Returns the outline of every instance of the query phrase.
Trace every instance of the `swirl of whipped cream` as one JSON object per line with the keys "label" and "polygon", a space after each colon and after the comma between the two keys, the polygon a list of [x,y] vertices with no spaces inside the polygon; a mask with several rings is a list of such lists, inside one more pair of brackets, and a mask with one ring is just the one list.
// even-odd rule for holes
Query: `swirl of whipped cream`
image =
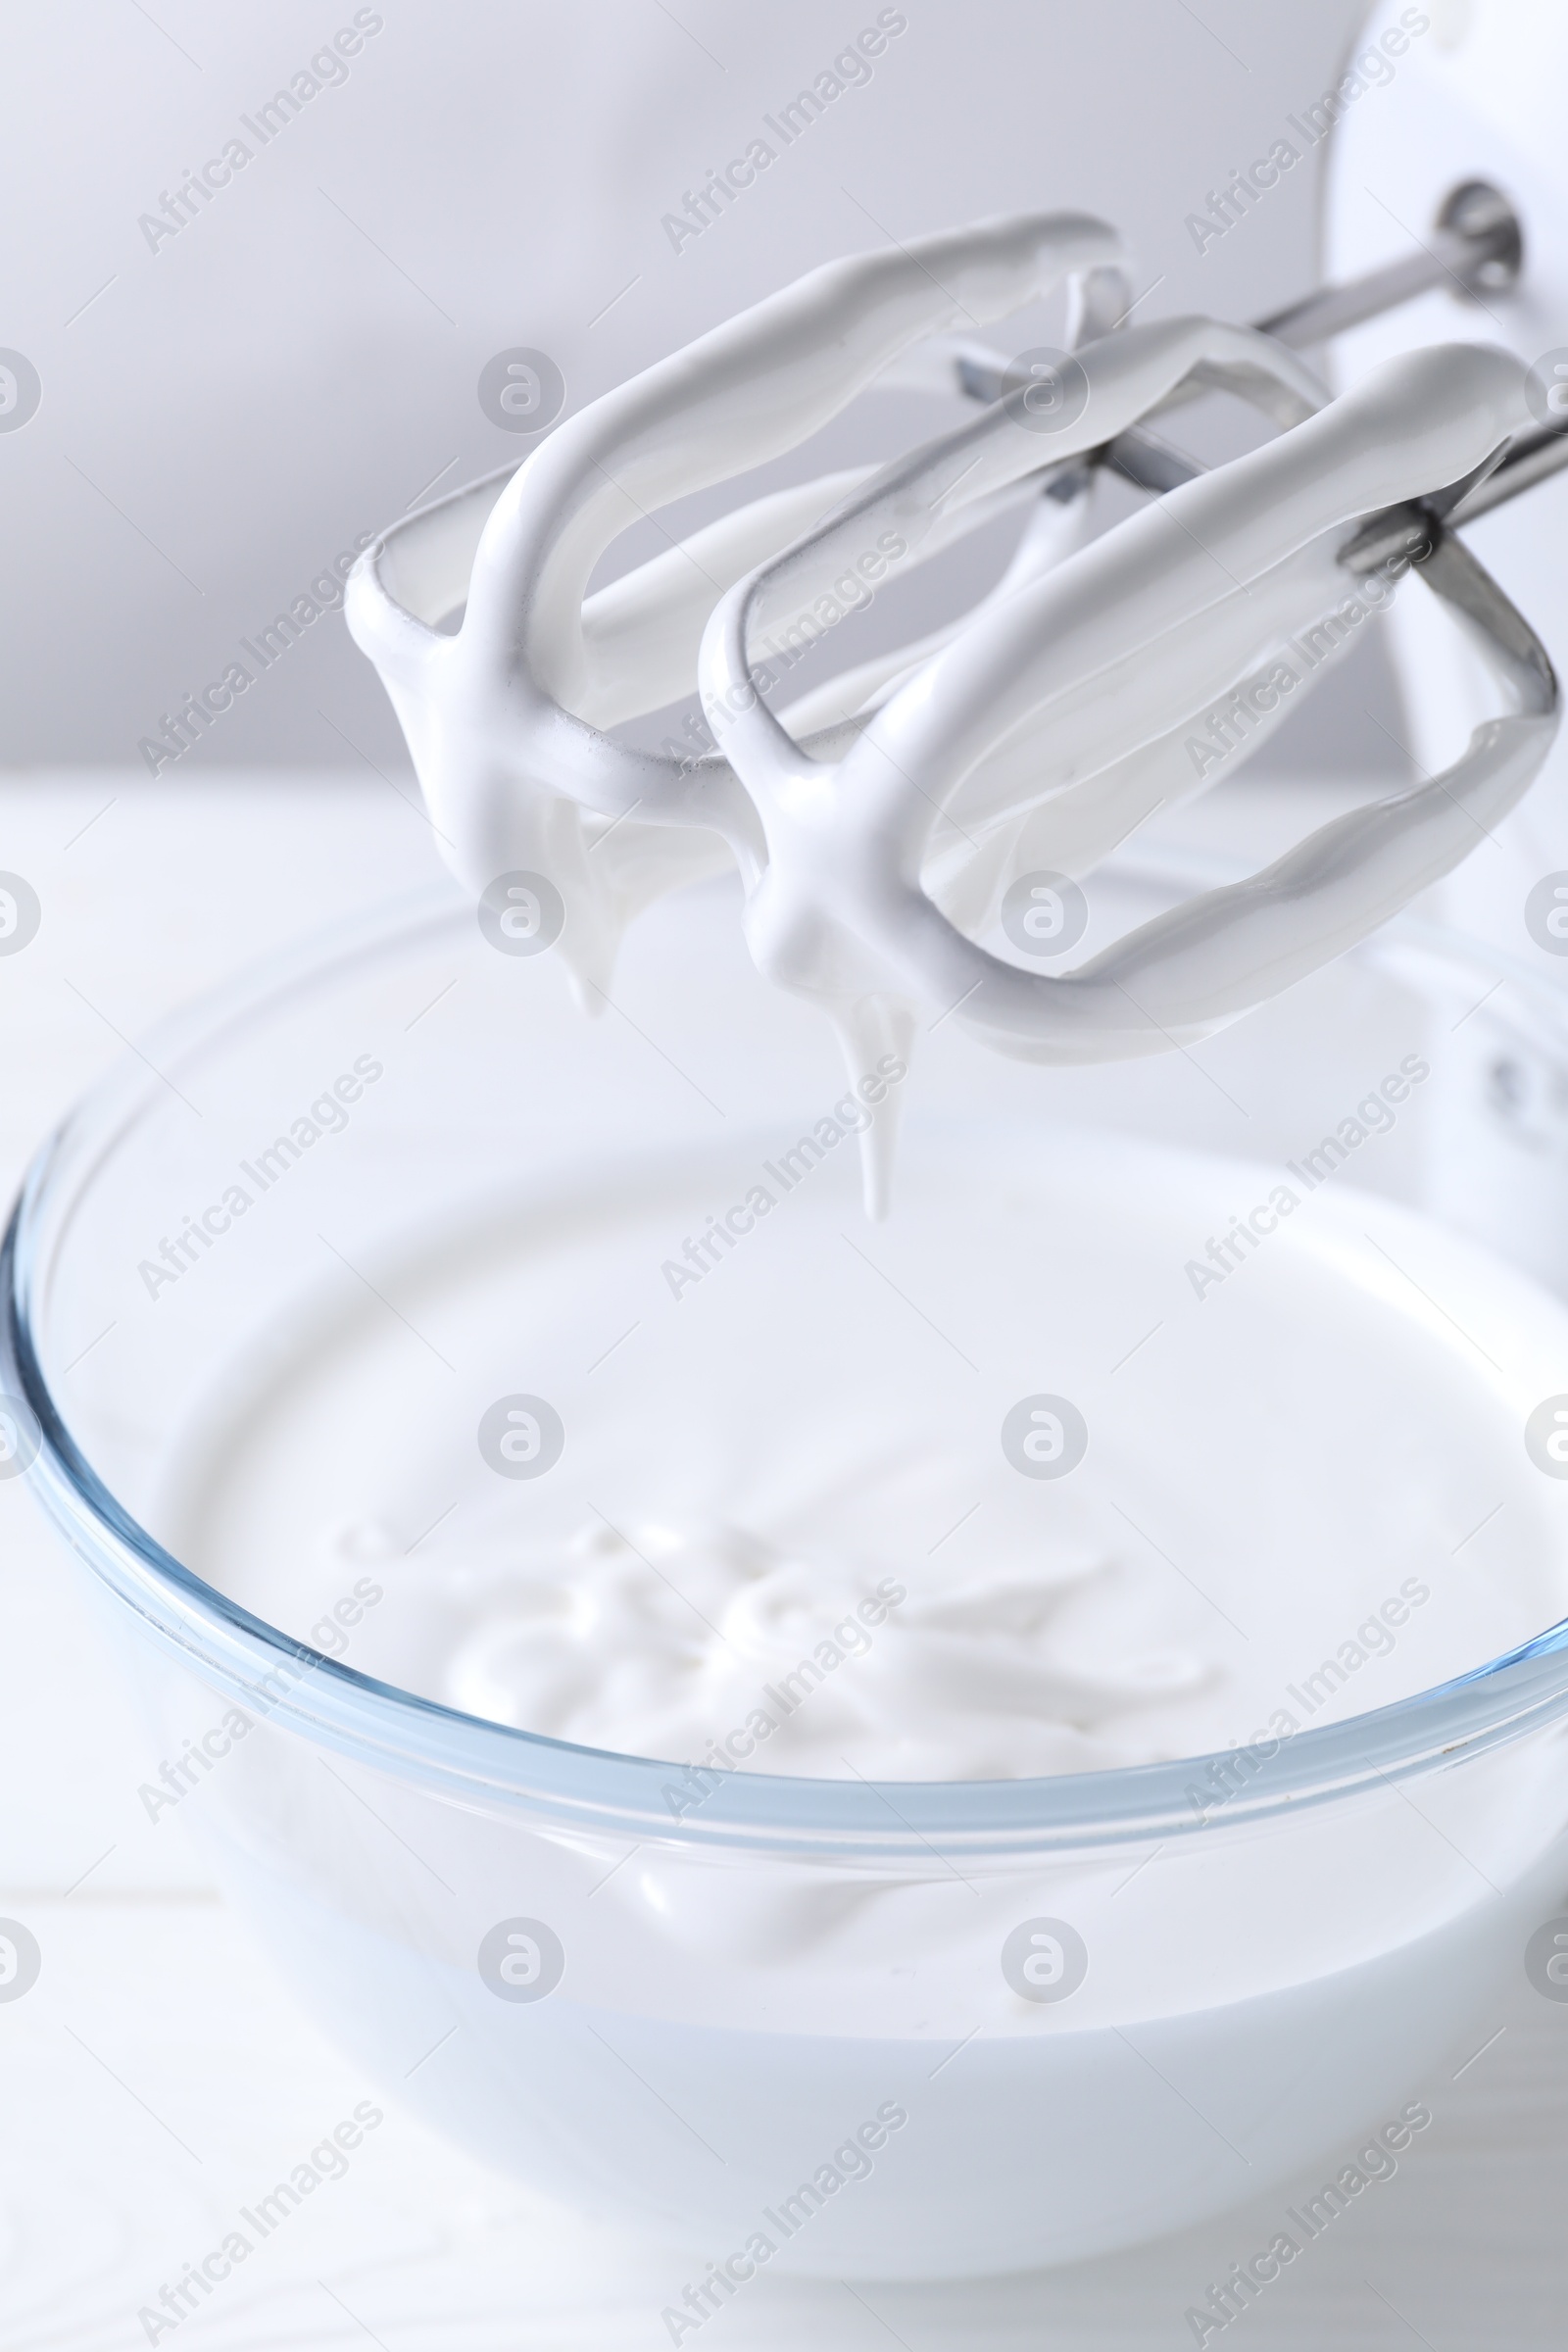
{"label": "swirl of whipped cream", "polygon": [[951,1576],[913,1597],[901,1578],[812,1544],[808,1552],[781,1548],[738,1527],[617,1531],[598,1522],[583,1529],[565,1558],[466,1564],[463,1630],[451,1642],[442,1694],[466,1710],[562,1739],[692,1764],[819,1777],[842,1777],[847,1756],[875,1756],[879,1773],[901,1778],[1007,1777],[1142,1761],[1180,1750],[1169,1728],[1188,1702],[1211,1697],[1226,1676],[1216,1664],[1172,1645],[1128,1649],[1123,1602],[1141,1580],[1103,1548],[1075,1541],[1053,1557]]}

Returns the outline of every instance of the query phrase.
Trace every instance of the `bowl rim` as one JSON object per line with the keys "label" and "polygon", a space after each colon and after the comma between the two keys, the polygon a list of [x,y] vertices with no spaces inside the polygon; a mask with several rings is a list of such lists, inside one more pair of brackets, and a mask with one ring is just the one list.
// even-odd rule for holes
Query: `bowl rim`
{"label": "bowl rim", "polygon": [[[1233,1833],[1458,1764],[1568,1714],[1568,1617],[1479,1667],[1383,1707],[1283,1737],[1171,1761],[1020,1780],[871,1783],[709,1769],[695,1798],[686,1766],[574,1743],[465,1713],[366,1674],[272,1626],[197,1577],[143,1529],[85,1459],[41,1368],[35,1312],[47,1281],[46,1229],[69,1236],[69,1208],[172,1067],[341,968],[396,957],[422,933],[472,922],[470,904],[443,879],[270,955],[166,1018],[84,1094],[29,1164],[0,1247],[0,1389],[23,1405],[38,1448],[23,1474],[44,1513],[138,1634],[235,1704],[332,1751],[463,1803],[518,1810],[575,1831],[679,1847],[740,1848],[925,1871],[963,1855],[969,1866]],[[1568,987],[1430,918],[1401,915],[1349,954],[1358,958],[1397,950],[1502,979],[1554,1017],[1568,1045]],[[1119,866],[1125,876],[1228,878],[1214,859],[1146,855]],[[1194,1801],[1200,1779],[1219,1790],[1212,1804]]]}

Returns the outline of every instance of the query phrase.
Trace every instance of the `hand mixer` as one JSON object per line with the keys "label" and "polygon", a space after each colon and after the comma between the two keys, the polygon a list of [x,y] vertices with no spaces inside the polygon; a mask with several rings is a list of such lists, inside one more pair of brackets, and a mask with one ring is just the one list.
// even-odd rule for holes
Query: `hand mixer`
{"label": "hand mixer", "polygon": [[[654,895],[735,862],[744,881],[746,938],[763,974],[816,1002],[834,1020],[854,1079],[887,1047],[906,1051],[921,1004],[1013,1055],[1064,1063],[1159,1052],[1208,1035],[1344,952],[1458,863],[1531,785],[1557,729],[1557,683],[1543,648],[1453,529],[1568,456],[1568,440],[1534,431],[1524,363],[1497,348],[1456,342],[1402,354],[1334,400],[1296,351],[1453,270],[1509,268],[1518,233],[1490,190],[1470,188],[1448,207],[1436,250],[1249,329],[1197,317],[1133,325],[1116,234],[1084,215],[1024,215],[825,266],[649,368],[561,424],[518,468],[462,489],[390,530],[363,558],[347,588],[349,626],[389,689],[449,865],[476,896],[499,884],[560,915],[560,947],[586,1004],[602,1001],[618,931]],[[1306,643],[1348,641],[1370,599],[1412,566],[1484,659],[1501,704],[1451,764],[1416,787],[1323,825],[1262,873],[1192,899],[1066,971],[1027,970],[979,943],[1014,874],[1086,875],[1150,816],[1204,787],[1191,730],[1203,711],[1246,711],[1252,743],[1282,717]],[[899,366],[985,400],[981,414],[887,465],[837,473],[752,501],[592,595],[587,584],[604,550],[645,514],[792,449]],[[1006,574],[962,619],[774,710],[766,696],[836,611],[1014,505],[1032,512]],[[1147,435],[1148,422],[1211,387],[1247,402],[1281,430],[1250,454],[1203,474]],[[1072,353],[1027,376],[955,331],[1005,316],[1066,282]],[[687,696],[697,683],[714,749],[636,751],[608,730]],[[1156,494],[1149,506],[1085,544],[1091,486],[1105,465]],[[885,1208],[893,1112],[885,1102],[862,1137],[867,1209]]]}
{"label": "hand mixer", "polygon": [[[1562,1172],[1568,1148],[1568,1093],[1558,1003],[1568,938],[1560,908],[1568,902],[1568,737],[1559,736],[1532,792],[1437,892],[1429,912],[1474,944],[1470,967],[1450,992],[1443,1058],[1429,1101],[1423,1155],[1423,1201],[1435,1214],[1568,1291],[1568,1231],[1562,1215]],[[1443,195],[1445,161],[1454,157],[1506,194],[1529,234],[1529,264],[1515,283],[1484,291],[1478,330],[1532,365],[1538,415],[1568,422],[1568,251],[1558,225],[1568,217],[1568,156],[1563,137],[1563,92],[1568,83],[1568,14],[1531,0],[1447,0],[1372,107],[1350,106],[1323,151],[1323,231],[1330,270],[1345,275],[1381,265],[1424,225]],[[1399,598],[1384,633],[1402,706],[1401,733],[1414,760],[1432,768],[1438,746],[1459,739],[1493,707],[1491,680],[1448,643],[1432,599]],[[1490,515],[1469,538],[1477,553],[1558,656],[1568,639],[1568,569],[1563,561],[1568,476]],[[1339,380],[1349,381],[1409,346],[1460,332],[1446,279],[1412,303],[1359,325],[1333,349]],[[1397,11],[1378,0],[1361,26],[1357,48],[1378,42]],[[1520,984],[1491,989],[1503,968]]]}

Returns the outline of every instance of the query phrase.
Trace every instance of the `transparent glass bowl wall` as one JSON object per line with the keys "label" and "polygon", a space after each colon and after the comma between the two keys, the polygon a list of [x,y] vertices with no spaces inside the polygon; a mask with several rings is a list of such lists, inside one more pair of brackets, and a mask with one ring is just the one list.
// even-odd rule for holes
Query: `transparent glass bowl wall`
{"label": "transparent glass bowl wall", "polygon": [[[799,1133],[842,1086],[818,1022],[751,975],[726,889],[666,901],[633,932],[601,1020],[572,1010],[552,961],[496,955],[462,903],[440,890],[176,1019],[86,1101],[32,1173],[9,1240],[5,1389],[29,1402],[45,1440],[28,1477],[119,1627],[167,1757],[244,1708],[252,1725],[181,1805],[217,1871],[306,2001],[379,2082],[477,2154],[570,2204],[713,2257],[769,2233],[780,2263],[842,2277],[963,2275],[1072,2259],[1167,2230],[1248,2197],[1397,2110],[1505,1973],[1568,1878],[1568,1656],[1557,1634],[1445,1690],[1293,1740],[1200,1823],[1188,1764],[1022,1783],[869,1786],[738,1774],[676,1822],[666,1765],[571,1747],[450,1712],[324,1659],[195,1579],[158,1544],[162,1465],[236,1363],[306,1328],[333,1248],[362,1278],[395,1293],[400,1257],[447,1217],[712,1152],[717,1137]],[[1420,1052],[1434,1073],[1354,1179],[1437,1214],[1560,1288],[1568,1275],[1562,1205],[1568,1017],[1552,984],[1410,922],[1188,1057],[1063,1073],[996,1062],[946,1025],[922,1036],[909,1088],[910,1136],[996,1115],[1131,1133],[1276,1165],[1336,1125],[1382,1073]],[[150,1296],[139,1266],[232,1181],[235,1164],[366,1055],[383,1068],[328,1147],[304,1154],[263,1215],[237,1219],[189,1279]],[[1033,2004],[1010,1992],[998,1954],[1018,1922],[1063,1919],[1084,1935],[1092,1966],[1070,2001]],[[476,1964],[483,1939],[509,1919],[545,1922],[565,1963],[547,1998],[499,1998]],[[1186,872],[1141,868],[1097,893],[1096,930],[1111,933],[1184,892]],[[112,1316],[115,1342],[76,1359]]]}

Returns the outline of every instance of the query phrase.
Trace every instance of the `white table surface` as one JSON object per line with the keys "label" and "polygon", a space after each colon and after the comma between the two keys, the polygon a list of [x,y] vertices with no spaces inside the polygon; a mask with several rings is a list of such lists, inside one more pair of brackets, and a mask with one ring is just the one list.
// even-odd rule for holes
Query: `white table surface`
{"label": "white table surface", "polygon": [[[134,1793],[153,1760],[66,1558],[18,1484],[0,1486],[0,1911],[27,1923],[45,1954],[38,1984],[0,2011],[0,2352],[131,2352],[149,2341],[136,2314],[370,2090],[306,2020],[250,1946],[172,1818],[149,1825]],[[435,872],[427,828],[395,780],[279,777],[150,787],[145,779],[99,773],[0,779],[0,868],[24,873],[43,901],[44,926],[24,953],[0,960],[0,1174],[8,1195],[48,1126],[138,1030],[228,969]],[[510,2347],[661,2347],[670,2268],[490,2177],[395,2107],[351,2164],[160,2343],[214,2352],[379,2344],[388,2352],[510,2352]],[[1568,2344],[1568,2007],[1540,1999],[1521,1976],[1496,2013],[1475,2020],[1427,2092],[1436,2119],[1390,2181],[1372,2187],[1233,2328],[1257,2352],[1428,2345],[1436,2352],[1556,2352]],[[760,2279],[703,2331],[703,2352],[760,2345],[1148,2352],[1194,2342],[1184,2310],[1274,2232],[1293,2188],[1210,2228],[1128,2256],[1032,2281],[951,2289],[808,2287]],[[1243,826],[1262,848],[1289,811],[1279,796]],[[1201,821],[1234,834],[1238,805]]]}

